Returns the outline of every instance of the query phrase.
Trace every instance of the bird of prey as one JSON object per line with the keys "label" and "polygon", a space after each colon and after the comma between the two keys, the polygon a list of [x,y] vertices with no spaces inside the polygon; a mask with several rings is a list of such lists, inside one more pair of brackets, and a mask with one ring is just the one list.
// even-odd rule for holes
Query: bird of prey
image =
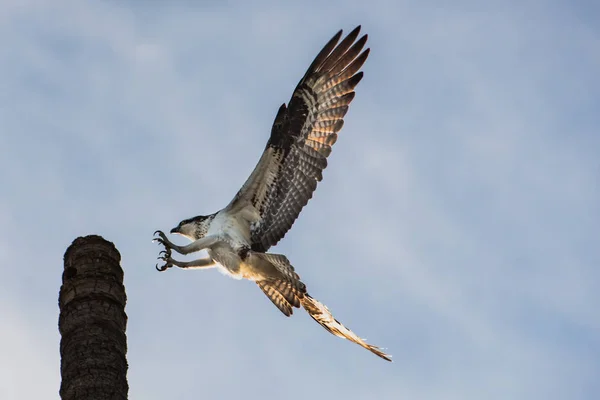
{"label": "bird of prey", "polygon": [[[193,241],[190,245],[179,246],[171,242],[162,231],[156,231],[154,240],[165,246],[159,257],[165,264],[156,269],[163,271],[173,266],[184,268],[204,268],[217,267],[232,278],[253,280],[285,316],[291,316],[294,308],[303,307],[314,320],[331,333],[356,343],[387,361],[392,359],[379,348],[367,343],[335,319],[327,307],[309,295],[305,286],[285,255],[266,253],[283,238],[311,197],[327,165],[327,159],[343,125],[343,119],[355,94],[354,89],[363,77],[363,72],[358,72],[370,53],[368,48],[363,51],[367,38],[365,34],[357,40],[360,30],[359,25],[340,42],[341,30],[328,42],[318,54],[296,87],[288,104],[282,104],[277,113],[266,148],[251,175],[230,203],[220,211],[183,220],[169,232],[184,236]],[[208,257],[186,262],[172,259],[172,249],[182,255],[207,249]]]}

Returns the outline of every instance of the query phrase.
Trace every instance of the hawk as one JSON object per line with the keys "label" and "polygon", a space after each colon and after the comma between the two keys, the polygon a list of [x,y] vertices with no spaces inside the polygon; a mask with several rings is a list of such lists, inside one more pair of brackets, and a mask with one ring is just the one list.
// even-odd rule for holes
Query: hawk
{"label": "hawk", "polygon": [[[367,40],[367,34],[359,38],[360,25],[340,42],[341,30],[328,42],[318,54],[296,87],[288,104],[282,104],[277,113],[266,148],[251,175],[230,203],[220,211],[183,220],[169,232],[187,237],[192,243],[185,246],[179,246],[171,242],[162,231],[156,231],[154,240],[166,247],[158,257],[165,263],[158,270],[163,271],[173,266],[187,269],[216,267],[233,278],[252,280],[284,315],[291,316],[294,308],[303,307],[314,320],[331,333],[356,343],[387,361],[392,359],[379,348],[367,343],[335,319],[327,307],[309,295],[304,284],[286,256],[266,252],[283,238],[313,194],[327,164],[327,159],[343,125],[343,119],[355,94],[354,89],[364,76],[359,71],[369,55],[369,49],[363,49]],[[208,258],[185,262],[172,259],[173,250],[183,255],[207,249]]]}

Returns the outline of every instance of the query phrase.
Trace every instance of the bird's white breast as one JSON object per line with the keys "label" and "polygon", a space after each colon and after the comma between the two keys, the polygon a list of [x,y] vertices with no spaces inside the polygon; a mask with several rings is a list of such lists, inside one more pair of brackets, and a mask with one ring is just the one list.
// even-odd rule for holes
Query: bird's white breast
{"label": "bird's white breast", "polygon": [[211,223],[207,233],[207,235],[213,235],[224,236],[229,245],[235,250],[237,250],[242,247],[248,247],[250,244],[250,228],[248,222],[236,214],[232,215],[223,210],[222,209],[215,217]]}
{"label": "bird's white breast", "polygon": [[222,237],[222,241],[210,247],[208,252],[212,259],[218,263],[222,268],[218,268],[222,272],[236,279],[240,279],[245,275],[241,269],[243,263],[238,254],[238,249],[250,247],[250,230],[249,223],[241,217],[238,213],[234,214],[227,213],[224,209],[218,213],[212,221],[206,235],[214,235]]}

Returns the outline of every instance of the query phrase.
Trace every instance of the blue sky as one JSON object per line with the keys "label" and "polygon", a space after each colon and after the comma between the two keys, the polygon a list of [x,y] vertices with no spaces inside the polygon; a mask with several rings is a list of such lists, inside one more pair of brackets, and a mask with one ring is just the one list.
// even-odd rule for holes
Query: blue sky
{"label": "blue sky", "polygon": [[[591,2],[364,2],[296,3],[180,2],[158,5],[151,2],[7,0],[0,5],[0,262],[4,265],[0,294],[0,397],[4,399],[59,398],[58,296],[64,251],[75,237],[94,233],[114,242],[122,254],[127,292],[129,382],[131,399],[256,398],[284,396],[289,400],[326,397],[360,399],[595,399],[600,391],[600,344],[599,291],[600,117],[600,11]],[[274,251],[288,255],[314,297],[324,302],[349,328],[395,355],[391,365],[357,346],[327,334],[301,310],[287,320],[252,283],[231,280],[214,271],[153,270],[159,247],[150,240],[155,229],[169,229],[185,217],[214,212],[228,203],[258,161],[277,111],[323,44],[340,28],[347,32],[361,23],[373,50],[321,185],[292,230]]]}

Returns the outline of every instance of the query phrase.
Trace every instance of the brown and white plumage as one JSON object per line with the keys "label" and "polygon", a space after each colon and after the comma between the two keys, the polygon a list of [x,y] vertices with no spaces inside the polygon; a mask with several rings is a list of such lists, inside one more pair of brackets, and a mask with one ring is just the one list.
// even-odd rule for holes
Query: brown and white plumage
{"label": "brown and white plumage", "polygon": [[266,255],[278,257],[273,263],[280,272],[283,278],[260,280],[256,282],[266,295],[281,312],[288,317],[293,314],[293,307],[299,308],[301,305],[316,322],[333,335],[349,340],[361,346],[388,361],[391,361],[391,356],[383,352],[381,348],[369,344],[337,320],[325,305],[312,297],[307,293],[305,285],[301,282],[293,267],[285,256],[279,255],[266,254]]}
{"label": "brown and white plumage", "polygon": [[268,143],[255,169],[229,206],[233,210],[240,204],[251,203],[260,215],[260,221],[254,224],[251,231],[251,246],[253,250],[265,252],[283,238],[311,197],[327,165],[327,159],[343,125],[343,119],[355,94],[354,89],[364,75],[359,70],[368,57],[369,49],[362,51],[367,39],[367,34],[356,40],[360,31],[360,25],[338,44],[342,34],[341,30],[327,43],[314,60],[297,86],[287,106],[283,104],[277,113]]}
{"label": "brown and white plumage", "polygon": [[[368,57],[369,49],[363,50],[368,35],[358,38],[360,25],[340,42],[342,31],[338,32],[318,54],[298,84],[288,104],[283,104],[277,113],[267,145],[253,172],[228,206],[216,213],[206,216],[199,216],[181,221],[171,232],[190,238],[194,242],[186,246],[175,246],[160,230],[158,241],[166,247],[161,258],[166,264],[159,270],[165,270],[173,265],[183,268],[209,268],[217,265],[223,272],[235,278],[253,280],[280,311],[287,316],[293,315],[293,308],[303,307],[313,319],[331,333],[359,344],[385,360],[392,361],[380,348],[368,344],[334,318],[327,308],[308,294],[305,286],[287,258],[282,255],[265,252],[282,239],[311,197],[322,177],[331,150],[343,125],[343,119],[355,94],[354,89],[364,75],[359,70]],[[203,249],[207,250],[209,258],[184,262],[171,259],[171,249],[185,255]]]}

